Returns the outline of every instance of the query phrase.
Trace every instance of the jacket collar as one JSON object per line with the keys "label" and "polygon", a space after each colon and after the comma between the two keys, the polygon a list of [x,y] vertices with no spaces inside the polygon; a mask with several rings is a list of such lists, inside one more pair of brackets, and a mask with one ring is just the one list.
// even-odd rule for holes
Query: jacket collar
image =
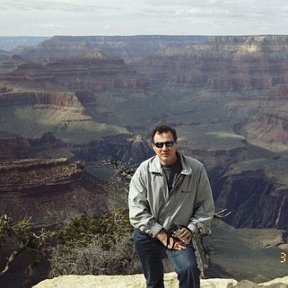
{"label": "jacket collar", "polygon": [[[152,160],[151,165],[149,171],[152,173],[162,174],[162,169],[159,157],[157,155],[153,157],[152,156]],[[188,175],[192,174],[192,169],[187,164],[187,162],[184,155],[178,152],[176,152],[181,162],[182,168],[181,174]]]}

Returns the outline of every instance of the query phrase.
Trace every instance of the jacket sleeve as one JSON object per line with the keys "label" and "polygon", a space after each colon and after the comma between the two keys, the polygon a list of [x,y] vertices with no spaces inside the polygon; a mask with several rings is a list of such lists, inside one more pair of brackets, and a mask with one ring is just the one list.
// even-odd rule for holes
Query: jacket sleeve
{"label": "jacket sleeve", "polygon": [[135,228],[137,228],[153,237],[155,237],[159,231],[163,228],[159,223],[157,223],[150,211],[149,204],[147,197],[147,189],[141,172],[141,168],[139,167],[134,174],[131,180],[130,184],[128,200],[129,210],[129,218],[131,225]]}
{"label": "jacket sleeve", "polygon": [[199,180],[197,184],[197,189],[195,203],[193,216],[191,218],[188,227],[194,234],[210,234],[210,228],[213,217],[215,210],[213,198],[209,180],[206,171],[202,165],[199,176]]}

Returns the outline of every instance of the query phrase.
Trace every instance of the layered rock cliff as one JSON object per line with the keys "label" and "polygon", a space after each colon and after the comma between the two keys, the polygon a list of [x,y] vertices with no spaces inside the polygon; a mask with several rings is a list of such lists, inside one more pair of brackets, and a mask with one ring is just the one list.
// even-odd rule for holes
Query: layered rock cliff
{"label": "layered rock cliff", "polygon": [[12,130],[14,135],[21,137],[33,139],[42,137],[42,135],[48,132],[53,134],[64,142],[73,143],[86,143],[108,135],[127,134],[127,130],[119,126],[96,122],[93,118],[86,113],[85,109],[79,100],[73,92],[55,90],[49,91],[45,90],[39,91],[37,87],[32,91],[26,87],[22,88],[17,87],[11,88],[11,83],[6,86],[2,86],[2,93],[0,92],[0,129],[4,134],[9,134]]}
{"label": "layered rock cliff", "polygon": [[37,89],[56,89],[72,91],[84,90],[101,91],[115,89],[138,89],[143,88],[146,82],[145,78],[127,66],[122,59],[104,58],[98,58],[93,54],[88,57],[76,58],[71,58],[51,61],[46,64],[29,63],[18,66],[14,71],[3,74],[0,79],[1,80],[6,83],[10,83],[11,85]]}
{"label": "layered rock cliff", "polygon": [[0,93],[0,102],[2,107],[17,106],[33,106],[39,105],[46,106],[50,105],[64,107],[74,107],[75,109],[84,110],[79,101],[73,93],[63,92],[58,91],[52,92],[47,92],[43,91],[43,92],[32,91],[30,92],[26,91],[20,92],[16,90],[14,91],[11,89],[13,91],[9,92]]}
{"label": "layered rock cliff", "polygon": [[288,230],[287,221],[288,217],[287,210],[288,201],[286,171],[287,163],[287,159],[258,159],[256,160],[240,162],[232,164],[227,171],[222,171],[222,175],[213,181],[213,188],[215,201],[217,207],[227,208],[231,213],[226,219],[226,221],[236,227],[249,227],[253,228],[258,227],[273,227]]}
{"label": "layered rock cliff", "polygon": [[32,217],[32,221],[37,224],[48,225],[59,223],[67,217],[75,215],[80,212],[82,206],[81,202],[77,203],[80,199],[84,199],[83,188],[81,194],[81,186],[80,182],[83,166],[79,163],[69,163],[67,159],[22,159],[24,160],[7,161],[1,162],[0,171],[1,171],[0,182],[0,210],[2,214],[6,214],[16,219],[21,219],[26,215]]}

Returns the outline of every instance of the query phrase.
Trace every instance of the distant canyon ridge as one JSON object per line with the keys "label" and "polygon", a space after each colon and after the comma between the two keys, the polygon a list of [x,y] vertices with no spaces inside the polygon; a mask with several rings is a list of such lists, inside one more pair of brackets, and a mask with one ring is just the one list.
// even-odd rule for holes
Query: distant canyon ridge
{"label": "distant canyon ridge", "polygon": [[288,36],[233,36],[229,37],[185,36],[98,36],[82,37],[62,36],[25,40],[26,46],[15,47],[11,39],[0,38],[0,140],[1,180],[0,185],[1,213],[12,213],[19,218],[29,213],[39,225],[54,225],[81,213],[97,213],[101,207],[126,206],[126,195],[119,196],[119,201],[104,188],[115,171],[102,163],[113,162],[135,168],[139,163],[153,154],[149,144],[151,130],[156,123],[166,122],[178,130],[180,150],[204,163],[210,177],[217,209],[226,209],[232,212],[225,221],[235,227],[288,229],[288,164],[287,159],[288,105]]}

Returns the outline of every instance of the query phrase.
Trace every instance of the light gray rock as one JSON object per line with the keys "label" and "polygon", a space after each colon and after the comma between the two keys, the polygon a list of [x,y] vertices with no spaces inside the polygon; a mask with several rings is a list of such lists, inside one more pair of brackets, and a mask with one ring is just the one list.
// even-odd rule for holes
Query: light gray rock
{"label": "light gray rock", "polygon": [[[41,282],[32,287],[35,288],[99,288],[146,288],[145,280],[142,274],[138,274],[136,275],[118,275],[114,276],[102,275],[97,276],[87,275],[83,276],[71,275],[67,275],[56,277],[52,279],[48,279]],[[213,279],[209,279],[201,280],[201,288],[224,288],[233,286],[237,284],[237,281],[233,279],[220,279],[217,278]],[[179,286],[176,274],[173,271],[172,273],[168,273],[164,275],[165,288],[178,288]]]}
{"label": "light gray rock", "polygon": [[[145,288],[145,280],[142,274],[138,274],[136,275],[117,275],[113,276],[109,275],[100,275],[96,276],[92,275],[85,275],[81,276],[77,275],[66,275],[44,280],[31,288]],[[282,278],[278,278],[268,282],[257,284],[247,280],[242,280],[238,282],[233,279],[223,279],[217,278],[205,279],[201,279],[201,288],[253,288],[257,287],[262,288],[288,288],[288,276]],[[166,273],[164,277],[165,288],[179,288],[176,273],[172,272],[173,273]]]}

